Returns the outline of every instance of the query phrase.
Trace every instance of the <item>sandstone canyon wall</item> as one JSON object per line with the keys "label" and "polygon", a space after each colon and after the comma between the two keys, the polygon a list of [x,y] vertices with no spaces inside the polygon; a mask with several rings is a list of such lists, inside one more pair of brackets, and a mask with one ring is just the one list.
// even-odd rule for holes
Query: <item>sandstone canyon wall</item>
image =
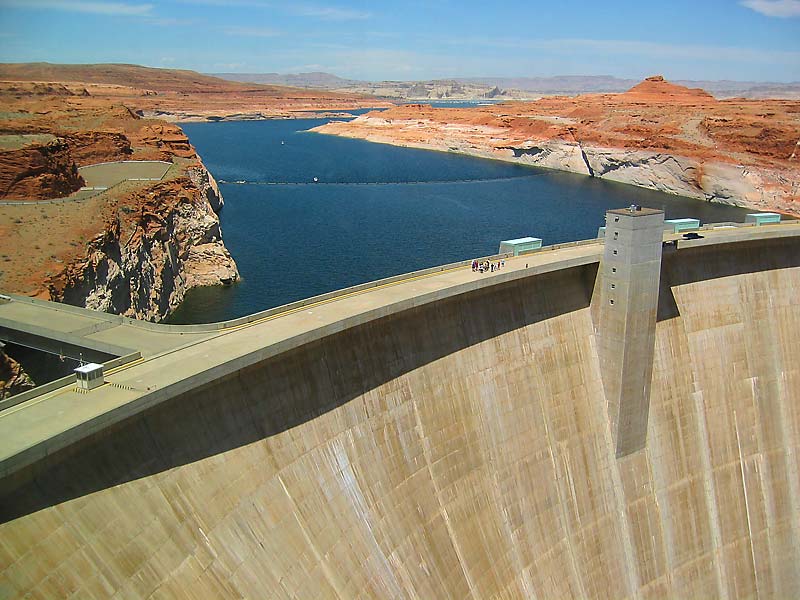
{"label": "sandstone canyon wall", "polygon": [[223,243],[217,211],[221,209],[223,202],[215,180],[200,162],[187,170],[185,176],[155,185],[136,193],[132,199],[140,211],[131,218],[118,217],[108,222],[104,230],[87,243],[86,256],[69,264],[61,272],[47,281],[48,299],[151,321],[160,321],[179,305],[187,291],[193,287],[234,283],[239,277],[235,262]]}
{"label": "sandstone canyon wall", "polygon": [[[164,319],[182,301],[187,290],[198,286],[228,284],[239,279],[236,264],[223,243],[218,214],[224,204],[218,186],[180,128],[162,121],[143,119],[120,102],[77,95],[65,89],[58,95],[43,95],[18,89],[0,97],[17,115],[0,128],[0,195],[6,200],[24,200],[26,204],[0,205],[0,289],[153,321]],[[70,197],[84,182],[77,169],[100,162],[154,160],[172,163],[161,181],[124,181],[93,197]],[[59,203],[44,202],[59,197]]]}

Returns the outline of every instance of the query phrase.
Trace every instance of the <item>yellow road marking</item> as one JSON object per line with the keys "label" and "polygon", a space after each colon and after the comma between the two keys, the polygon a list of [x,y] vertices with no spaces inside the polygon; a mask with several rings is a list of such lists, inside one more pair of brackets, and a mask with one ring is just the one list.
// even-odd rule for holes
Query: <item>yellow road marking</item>
{"label": "yellow road marking", "polygon": [[144,361],[145,360],[144,356],[124,364],[120,365],[109,370],[104,373],[104,376],[108,376],[116,373],[127,368]]}

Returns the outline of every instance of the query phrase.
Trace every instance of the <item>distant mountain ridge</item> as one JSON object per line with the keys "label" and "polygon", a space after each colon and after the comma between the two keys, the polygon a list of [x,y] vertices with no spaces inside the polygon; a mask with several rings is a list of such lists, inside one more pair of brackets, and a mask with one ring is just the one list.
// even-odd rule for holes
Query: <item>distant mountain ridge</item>
{"label": "distant mountain ridge", "polygon": [[355,80],[344,79],[332,74],[321,72],[309,72],[294,74],[264,73],[222,73],[208,74],[214,77],[227,80],[248,83],[305,87],[317,87],[329,89],[360,83]]}
{"label": "distant mountain ridge", "polygon": [[[456,94],[473,91],[475,98],[485,98],[488,91],[493,88],[506,93],[496,97],[514,98],[529,95],[573,95],[583,93],[613,93],[624,92],[640,82],[636,79],[628,79],[609,76],[495,77],[452,78],[418,81],[362,81],[343,78],[324,72],[290,74],[268,73],[215,73],[210,75],[231,81],[253,83],[354,91],[384,96],[407,98],[429,97],[433,98],[456,97],[451,94],[442,96],[448,86],[456,88]],[[721,80],[671,80],[675,83],[691,88],[701,88],[719,98],[734,97],[800,99],[800,82],[787,83]]]}
{"label": "distant mountain ridge", "polygon": [[179,69],[163,69],[122,63],[76,64],[66,64],[40,62],[36,63],[0,63],[0,80],[15,81],[78,82],[119,85],[143,88],[158,91],[175,91],[179,92],[245,90],[252,87],[236,81],[224,80],[192,71]]}

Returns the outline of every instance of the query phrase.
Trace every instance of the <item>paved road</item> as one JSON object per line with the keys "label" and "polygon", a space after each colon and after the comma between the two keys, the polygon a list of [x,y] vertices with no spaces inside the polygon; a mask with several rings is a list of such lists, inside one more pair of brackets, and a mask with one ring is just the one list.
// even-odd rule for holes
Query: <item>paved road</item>
{"label": "paved road", "polygon": [[[25,303],[14,301],[0,305],[0,319],[18,319],[27,326],[46,323],[59,335],[83,333],[86,337],[141,350],[144,356],[141,360],[109,371],[104,386],[87,394],[79,393],[73,388],[62,388],[0,412],[0,479],[5,476],[69,444],[165,400],[271,357],[350,327],[434,301],[541,273],[599,262],[604,246],[599,242],[550,250],[506,260],[506,268],[494,273],[477,274],[466,265],[386,283],[365,289],[350,291],[312,303],[269,314],[250,322],[235,323],[221,329],[198,331],[191,328],[154,326],[106,315],[98,318],[104,323],[96,332],[91,329],[98,324],[94,316],[76,315],[66,306],[17,306]],[[681,248],[800,235],[800,221],[792,224],[702,231],[704,238],[690,241],[679,240]],[[108,327],[108,318],[123,321]],[[667,234],[664,239],[681,239],[677,235]]]}

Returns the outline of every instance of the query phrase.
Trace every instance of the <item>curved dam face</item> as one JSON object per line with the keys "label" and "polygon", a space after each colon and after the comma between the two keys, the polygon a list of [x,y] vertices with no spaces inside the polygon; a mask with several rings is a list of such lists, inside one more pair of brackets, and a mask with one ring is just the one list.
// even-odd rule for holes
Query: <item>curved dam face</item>
{"label": "curved dam face", "polygon": [[616,459],[589,307],[598,265],[581,266],[526,278],[421,306],[331,335],[159,404],[16,474],[0,506],[0,596],[182,598],[217,597],[331,598],[800,597],[800,483],[797,476],[800,421],[800,242],[787,239],[689,248],[664,256],[646,446]]}

